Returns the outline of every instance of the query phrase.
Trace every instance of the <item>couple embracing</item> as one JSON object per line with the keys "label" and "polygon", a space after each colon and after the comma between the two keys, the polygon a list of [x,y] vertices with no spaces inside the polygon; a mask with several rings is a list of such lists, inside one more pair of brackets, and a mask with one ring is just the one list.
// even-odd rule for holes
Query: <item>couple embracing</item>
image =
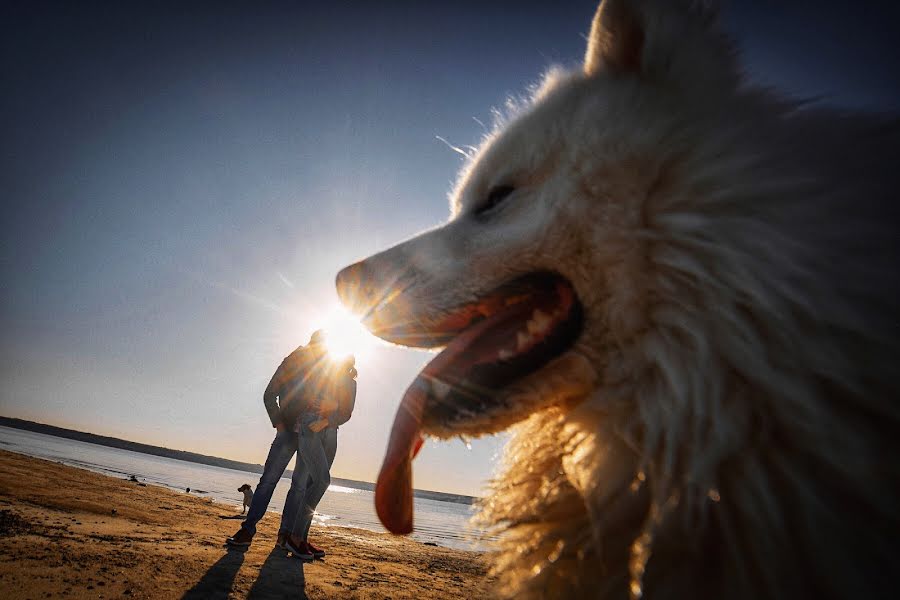
{"label": "couple embracing", "polygon": [[353,355],[341,360],[330,360],[327,355],[324,332],[320,330],[313,333],[308,344],[298,348],[282,361],[264,392],[264,403],[271,422],[276,431],[260,480],[241,529],[226,541],[231,546],[249,546],[256,531],[256,524],[264,514],[277,484],[294,454],[297,458],[279,529],[277,544],[291,552],[295,557],[306,560],[324,556],[325,551],[309,542],[308,535],[315,509],[330,484],[330,468],[336,456],[338,427],[350,419],[355,402],[356,392],[356,372]]}

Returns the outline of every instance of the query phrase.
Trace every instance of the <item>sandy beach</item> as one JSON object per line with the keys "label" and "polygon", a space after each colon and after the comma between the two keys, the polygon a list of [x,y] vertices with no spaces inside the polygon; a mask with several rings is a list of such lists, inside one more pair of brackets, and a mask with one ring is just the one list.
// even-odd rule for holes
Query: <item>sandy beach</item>
{"label": "sandy beach", "polygon": [[245,552],[227,549],[222,542],[238,529],[237,508],[187,494],[140,484],[0,450],[0,597],[5,598],[281,598],[487,598],[491,588],[481,554],[432,546],[397,537],[352,528],[318,527],[309,538],[329,551],[325,559],[305,564],[273,548],[279,515],[270,513],[262,520],[252,546]]}

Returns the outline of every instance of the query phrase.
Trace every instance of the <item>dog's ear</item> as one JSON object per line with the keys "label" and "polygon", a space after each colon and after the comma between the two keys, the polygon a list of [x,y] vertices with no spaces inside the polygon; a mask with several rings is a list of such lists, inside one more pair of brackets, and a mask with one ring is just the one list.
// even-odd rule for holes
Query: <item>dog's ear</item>
{"label": "dog's ear", "polygon": [[658,70],[668,64],[674,53],[691,45],[689,38],[699,33],[707,34],[718,17],[718,9],[716,0],[602,0],[593,19],[584,62],[584,71],[589,77],[601,72],[622,73],[641,73]]}
{"label": "dog's ear", "polygon": [[621,72],[638,70],[639,68],[644,38],[644,29],[635,10],[634,3],[627,0],[602,0],[593,19],[584,64],[584,70],[587,75],[594,75],[604,69]]}

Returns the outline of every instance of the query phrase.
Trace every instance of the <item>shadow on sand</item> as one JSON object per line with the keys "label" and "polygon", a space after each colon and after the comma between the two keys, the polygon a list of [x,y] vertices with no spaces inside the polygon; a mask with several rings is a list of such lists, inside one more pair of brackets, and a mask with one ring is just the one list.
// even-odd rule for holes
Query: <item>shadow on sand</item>
{"label": "shadow on sand", "polygon": [[245,549],[233,548],[229,547],[227,552],[214,564],[208,570],[196,585],[185,593],[181,600],[204,600],[208,599],[219,600],[227,599],[232,588],[234,580],[244,560]]}
{"label": "shadow on sand", "polygon": [[297,559],[288,557],[285,550],[278,548],[273,548],[261,568],[258,576],[247,596],[248,600],[262,600],[288,598],[306,600],[304,570],[304,563]]}

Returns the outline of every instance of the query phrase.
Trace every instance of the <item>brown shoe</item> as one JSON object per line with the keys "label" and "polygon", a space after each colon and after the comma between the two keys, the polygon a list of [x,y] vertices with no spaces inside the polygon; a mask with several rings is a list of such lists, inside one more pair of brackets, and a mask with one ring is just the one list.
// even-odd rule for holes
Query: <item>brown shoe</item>
{"label": "brown shoe", "polygon": [[242,528],[233,536],[226,539],[226,544],[230,546],[239,547],[247,547],[251,545],[253,535]]}
{"label": "brown shoe", "polygon": [[280,531],[277,536],[276,547],[280,548],[284,548],[287,537],[287,532]]}

